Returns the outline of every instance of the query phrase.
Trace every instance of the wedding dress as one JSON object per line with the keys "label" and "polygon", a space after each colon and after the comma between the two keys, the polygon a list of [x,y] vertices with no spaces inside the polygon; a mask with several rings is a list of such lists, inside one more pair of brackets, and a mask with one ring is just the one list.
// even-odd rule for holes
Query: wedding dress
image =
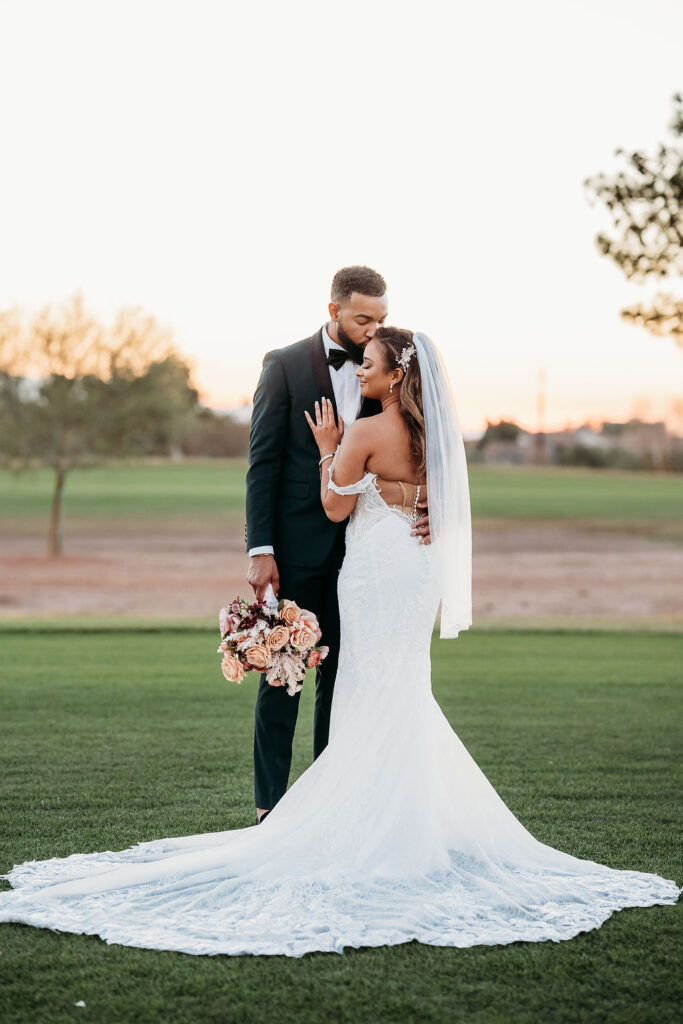
{"label": "wedding dress", "polygon": [[428,337],[415,333],[413,340],[421,376],[432,545],[421,545],[411,534],[413,518],[384,501],[372,472],[351,486],[336,486],[332,459],[329,486],[338,493],[359,495],[346,531],[346,552],[338,584],[341,640],[328,746],[257,827],[143,842],[129,849],[26,862],[4,875],[15,888],[0,894],[0,920],[98,936],[110,943],[199,954],[301,954],[402,943],[415,939],[431,945],[461,947],[565,939],[597,927],[619,908],[675,903],[681,891],[675,882],[650,873],[615,869],[561,852],[535,839],[506,806],[450,726],[431,693],[430,642],[440,600],[442,637],[456,637],[471,624],[471,522],[465,450],[448,379],[438,351]]}
{"label": "wedding dress", "polygon": [[6,876],[15,888],[0,895],[0,920],[100,936],[110,943],[199,954],[301,954],[407,942],[460,947],[565,939],[597,927],[619,908],[675,903],[680,891],[674,881],[632,870],[618,870],[560,852],[536,840],[513,815],[468,753],[432,696],[430,682],[430,640],[440,595],[435,549],[411,538],[412,518],[384,502],[372,473],[355,485],[332,489],[359,497],[347,529],[347,552],[338,583],[342,635],[328,746],[258,827],[144,842],[124,851],[84,854],[18,865]]}

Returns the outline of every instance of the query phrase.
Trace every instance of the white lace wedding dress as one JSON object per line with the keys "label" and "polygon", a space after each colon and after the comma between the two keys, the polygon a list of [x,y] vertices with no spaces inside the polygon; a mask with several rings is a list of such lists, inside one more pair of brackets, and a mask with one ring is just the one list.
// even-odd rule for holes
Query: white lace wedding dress
{"label": "white lace wedding dress", "polygon": [[328,747],[258,827],[146,842],[124,851],[85,854],[18,865],[6,876],[15,888],[0,895],[0,920],[100,936],[110,943],[199,954],[284,954],[298,957],[308,952],[419,941],[432,945],[461,947],[565,939],[598,926],[619,908],[675,903],[681,891],[673,880],[633,870],[617,870],[560,852],[536,840],[507,808],[457,737],[431,694],[429,646],[438,605],[433,547],[418,545],[407,516],[385,504],[370,473],[358,484],[334,490],[360,494],[347,530],[347,553],[339,580],[342,639]]}

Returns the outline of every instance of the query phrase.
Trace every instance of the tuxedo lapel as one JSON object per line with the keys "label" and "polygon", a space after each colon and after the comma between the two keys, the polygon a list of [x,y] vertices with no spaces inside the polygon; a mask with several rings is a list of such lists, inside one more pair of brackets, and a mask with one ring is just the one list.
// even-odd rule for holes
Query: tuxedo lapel
{"label": "tuxedo lapel", "polygon": [[329,365],[327,363],[321,328],[311,339],[311,356],[317,391],[314,399],[319,401],[322,396],[331,400],[336,420],[338,414],[334,392],[332,384]]}

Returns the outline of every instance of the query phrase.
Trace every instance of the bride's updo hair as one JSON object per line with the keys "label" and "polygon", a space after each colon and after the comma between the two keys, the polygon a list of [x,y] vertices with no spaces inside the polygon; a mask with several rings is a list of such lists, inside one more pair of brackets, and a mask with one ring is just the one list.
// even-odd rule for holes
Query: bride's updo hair
{"label": "bride's updo hair", "polygon": [[[411,451],[418,475],[422,478],[426,475],[426,453],[421,374],[416,350],[411,357],[399,387],[399,409],[408,427],[411,444]],[[383,348],[386,368],[389,371],[399,366],[399,359],[406,346],[414,346],[412,331],[389,326],[379,327],[373,339]]]}

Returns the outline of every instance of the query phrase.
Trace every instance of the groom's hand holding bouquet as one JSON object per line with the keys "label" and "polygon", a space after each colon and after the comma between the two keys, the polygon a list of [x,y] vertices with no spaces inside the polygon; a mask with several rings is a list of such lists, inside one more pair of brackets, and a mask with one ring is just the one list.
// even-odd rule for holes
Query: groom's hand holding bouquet
{"label": "groom's hand holding bouquet", "polygon": [[247,582],[253,588],[255,596],[257,602],[263,602],[268,586],[272,586],[273,592],[277,597],[279,590],[279,574],[276,561],[273,554],[257,554],[250,557],[247,575]]}

